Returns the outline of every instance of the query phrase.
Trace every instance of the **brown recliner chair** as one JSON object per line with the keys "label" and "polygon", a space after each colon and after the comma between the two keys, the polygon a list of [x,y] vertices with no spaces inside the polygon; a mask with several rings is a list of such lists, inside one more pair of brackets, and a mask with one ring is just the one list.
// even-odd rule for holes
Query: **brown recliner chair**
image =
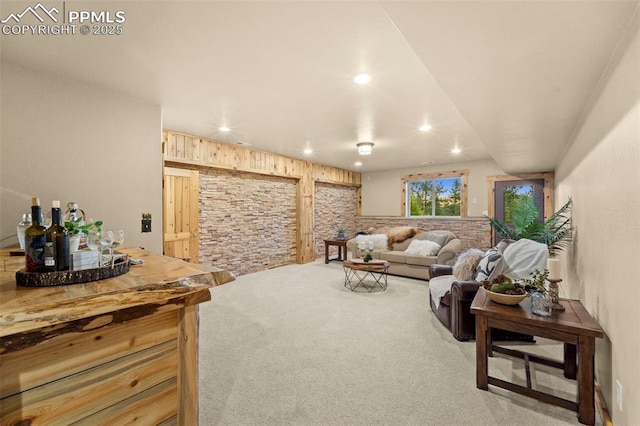
{"label": "brown recliner chair", "polygon": [[[451,332],[456,339],[460,341],[467,341],[475,338],[475,315],[471,314],[470,307],[472,302],[482,283],[471,280],[465,281],[457,280],[452,283],[450,291],[445,294],[440,300],[438,308],[432,299],[431,292],[429,292],[429,299],[431,308],[438,318]],[[512,340],[531,342],[535,342],[534,336],[497,329],[492,329],[492,339],[497,341]],[[452,275],[454,267],[446,265],[435,265],[430,265],[430,278],[445,275]]]}
{"label": "brown recliner chair", "polygon": [[[437,308],[429,292],[430,304],[431,308],[438,318],[452,333],[455,338],[460,341],[467,341],[471,339],[475,339],[475,317],[470,311],[471,304],[481,284],[476,281],[454,281],[451,286],[451,290],[446,295],[440,299],[440,303]],[[430,278],[445,275],[451,275],[454,267],[446,265],[435,265],[430,265]]]}

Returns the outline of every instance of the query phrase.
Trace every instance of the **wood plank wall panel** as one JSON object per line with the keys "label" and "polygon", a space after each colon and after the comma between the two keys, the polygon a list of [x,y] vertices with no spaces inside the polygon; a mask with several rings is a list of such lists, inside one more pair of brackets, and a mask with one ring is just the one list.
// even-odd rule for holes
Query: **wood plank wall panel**
{"label": "wood plank wall panel", "polygon": [[[239,146],[223,143],[165,129],[163,133],[163,148],[165,164],[170,164],[175,167],[183,165],[235,170],[298,179],[296,207],[297,206],[297,249],[296,261],[301,264],[315,260],[314,209],[314,182],[320,182],[352,186],[361,188],[361,173],[314,163]],[[357,211],[361,211],[361,206],[358,202]]]}

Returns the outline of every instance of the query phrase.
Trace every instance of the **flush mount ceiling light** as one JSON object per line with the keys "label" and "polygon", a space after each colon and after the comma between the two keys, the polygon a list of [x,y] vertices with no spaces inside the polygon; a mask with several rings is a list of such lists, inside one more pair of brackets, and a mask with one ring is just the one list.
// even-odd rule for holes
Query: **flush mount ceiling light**
{"label": "flush mount ceiling light", "polygon": [[307,148],[303,150],[304,154],[309,155],[313,153],[313,150],[311,148]]}
{"label": "flush mount ceiling light", "polygon": [[426,132],[430,130],[431,130],[432,127],[428,124],[424,124],[418,129],[422,132]]}
{"label": "flush mount ceiling light", "polygon": [[374,144],[371,142],[361,142],[357,144],[358,150],[359,155],[371,155]]}
{"label": "flush mount ceiling light", "polygon": [[456,147],[451,150],[451,153],[455,154],[459,154],[461,151],[461,149],[457,147]]}
{"label": "flush mount ceiling light", "polygon": [[357,75],[354,79],[354,82],[361,85],[369,83],[371,80],[371,76],[365,73]]}
{"label": "flush mount ceiling light", "polygon": [[220,128],[219,126],[219,131],[224,132],[230,132],[231,129],[229,127],[225,126],[221,126]]}

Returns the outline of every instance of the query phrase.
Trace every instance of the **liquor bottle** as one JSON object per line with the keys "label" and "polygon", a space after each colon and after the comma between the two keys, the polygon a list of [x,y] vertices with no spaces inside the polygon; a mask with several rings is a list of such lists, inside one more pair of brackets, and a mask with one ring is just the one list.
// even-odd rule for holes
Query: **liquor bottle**
{"label": "liquor bottle", "polygon": [[49,272],[58,271],[65,271],[69,270],[70,260],[69,235],[67,230],[61,224],[62,216],[60,208],[60,201],[54,200],[52,203],[52,225],[46,230],[45,237],[46,242],[45,249],[45,271]]}
{"label": "liquor bottle", "polygon": [[41,224],[42,216],[39,198],[32,198],[32,215],[32,225],[25,230],[25,270],[28,272],[43,272],[45,267],[44,262],[45,236],[46,228]]}

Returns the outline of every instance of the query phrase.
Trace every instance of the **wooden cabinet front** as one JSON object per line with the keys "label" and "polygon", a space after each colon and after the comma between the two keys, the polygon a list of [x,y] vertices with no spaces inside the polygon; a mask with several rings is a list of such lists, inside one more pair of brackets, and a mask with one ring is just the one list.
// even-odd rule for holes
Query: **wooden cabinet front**
{"label": "wooden cabinet front", "polygon": [[37,424],[169,424],[194,425],[198,423],[198,304],[210,300],[209,287],[216,284],[211,273],[182,261],[134,249],[128,254],[144,260],[144,265],[134,267],[125,275],[98,282],[51,288],[18,288],[12,280],[13,273],[3,272],[0,287],[0,420],[2,425]]}

